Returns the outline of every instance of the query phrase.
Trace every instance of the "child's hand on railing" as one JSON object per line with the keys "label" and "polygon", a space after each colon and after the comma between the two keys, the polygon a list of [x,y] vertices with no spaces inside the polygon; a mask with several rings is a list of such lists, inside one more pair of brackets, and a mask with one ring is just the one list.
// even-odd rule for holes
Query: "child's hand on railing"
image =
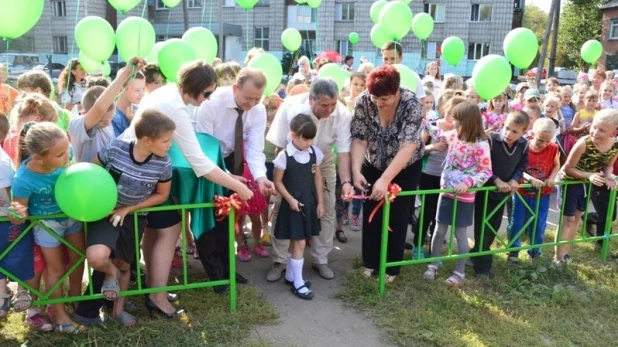
{"label": "child's hand on railing", "polygon": [[512,188],[510,184],[503,181],[501,179],[497,178],[494,182],[499,192],[504,193],[510,193],[512,189]]}
{"label": "child's hand on railing", "polygon": [[532,185],[534,188],[538,189],[542,188],[545,184],[544,182],[540,180],[535,178],[531,178],[529,181]]}
{"label": "child's hand on railing", "polygon": [[465,183],[461,182],[463,183],[459,183],[454,189],[454,191],[457,195],[465,193],[468,189],[468,187]]}
{"label": "child's hand on railing", "polygon": [[616,190],[618,188],[618,184],[614,177],[613,176],[606,179],[606,185],[608,189],[612,189]]}
{"label": "child's hand on railing", "polygon": [[[602,172],[601,173],[597,173],[591,174],[588,176],[588,180],[593,184],[600,187],[606,184],[607,182],[607,180],[602,176],[604,176]],[[609,184],[608,187],[609,189]]]}
{"label": "child's hand on railing", "polygon": [[554,181],[556,180],[549,178],[551,179],[547,179],[544,183],[545,186],[551,188],[553,188],[554,187],[556,182]]}
{"label": "child's hand on railing", "polygon": [[11,202],[11,206],[9,208],[9,213],[7,217],[12,224],[16,225],[20,225],[26,222],[28,215],[28,210],[27,206],[25,206],[17,202]]}

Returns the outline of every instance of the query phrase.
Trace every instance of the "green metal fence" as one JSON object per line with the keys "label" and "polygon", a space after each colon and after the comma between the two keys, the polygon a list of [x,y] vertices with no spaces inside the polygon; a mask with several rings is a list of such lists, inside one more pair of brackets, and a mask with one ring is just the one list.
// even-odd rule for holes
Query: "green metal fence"
{"label": "green metal fence", "polygon": [[[495,249],[463,254],[453,254],[454,232],[450,232],[450,240],[447,255],[432,258],[431,256],[420,259],[413,259],[394,262],[387,262],[387,251],[389,232],[390,204],[387,200],[383,207],[382,231],[378,283],[378,290],[380,295],[384,295],[386,284],[386,271],[387,267],[414,265],[439,261],[444,261],[516,251],[565,245],[583,242],[593,242],[602,240],[601,255],[602,261],[607,259],[611,239],[618,238],[618,234],[611,234],[612,218],[616,205],[616,191],[612,190],[609,195],[608,208],[603,235],[586,237],[585,230],[590,202],[592,183],[588,182],[575,182],[565,181],[556,183],[557,186],[564,187],[575,184],[585,184],[587,191],[586,209],[584,213],[584,219],[580,237],[567,241],[550,242],[534,245],[523,245],[519,247],[512,247],[514,237],[512,241],[505,240],[487,222],[507,200],[512,198],[509,196],[503,199],[498,206],[491,211],[487,211],[487,199],[490,191],[497,191],[497,187],[483,187],[470,189],[471,192],[477,192],[476,199],[484,198],[483,223],[481,229],[481,237],[479,241],[482,246],[486,231],[496,234],[496,239],[503,247]],[[536,226],[540,197],[540,190],[537,190],[536,206],[534,210],[525,202],[519,193],[515,193],[527,209],[531,216],[517,232],[515,236],[520,237],[531,223],[534,223],[533,233],[531,239],[533,240],[537,233]],[[453,189],[438,189],[434,190],[426,190],[404,191],[398,194],[397,197],[410,196],[420,196],[421,202],[421,210],[419,216],[419,225],[423,225],[425,198],[428,194],[454,193]],[[562,223],[565,200],[566,189],[561,189],[562,197],[558,222],[557,239],[560,240],[563,232]],[[451,231],[454,230],[454,223],[456,216],[457,199],[455,198],[451,226]],[[532,188],[531,183],[519,186],[523,188]],[[414,246],[419,249],[421,241],[419,237],[418,244]]]}
{"label": "green metal fence", "polygon": [[[144,295],[142,294],[202,288],[224,285],[229,285],[230,309],[233,313],[236,309],[236,286],[235,271],[236,265],[234,243],[234,210],[231,209],[228,220],[229,244],[229,263],[230,279],[189,283],[186,252],[187,242],[185,235],[185,212],[189,210],[208,208],[213,208],[213,203],[201,203],[199,204],[175,205],[154,207],[141,210],[137,212],[150,212],[172,210],[180,210],[182,221],[181,239],[183,264],[182,269],[182,284],[153,288],[144,288],[141,282],[140,251],[140,245],[136,241],[135,250],[135,255],[137,267],[137,289],[128,290],[120,293],[121,296]],[[52,230],[43,225],[40,220],[67,217],[64,214],[43,216],[29,216],[30,223],[27,227],[0,255],[0,260],[7,256],[14,246],[37,225],[43,228],[69,249],[79,255],[81,259],[64,274],[58,282],[52,285],[46,283],[46,292],[40,292],[4,269],[0,267],[0,272],[11,280],[19,283],[26,289],[37,296],[39,300],[33,301],[33,305],[40,305],[73,302],[104,298],[101,293],[94,293],[91,277],[93,271],[88,265],[88,288],[82,296],[67,296],[59,298],[50,298],[53,292],[83,263],[86,258],[85,254]],[[135,239],[138,240],[138,216],[134,213]],[[84,232],[88,232],[87,223],[84,223]],[[0,222],[7,222],[8,218],[2,217]]]}

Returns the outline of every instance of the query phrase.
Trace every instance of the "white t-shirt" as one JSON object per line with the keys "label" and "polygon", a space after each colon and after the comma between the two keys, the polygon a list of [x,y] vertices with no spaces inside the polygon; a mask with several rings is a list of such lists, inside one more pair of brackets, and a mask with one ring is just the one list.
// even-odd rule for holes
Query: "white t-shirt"
{"label": "white t-shirt", "polygon": [[11,201],[10,195],[6,188],[11,188],[15,174],[15,169],[13,165],[12,161],[8,154],[0,147],[0,216],[7,216]]}
{"label": "white t-shirt", "polygon": [[74,157],[76,162],[90,162],[96,157],[97,153],[109,145],[114,138],[114,131],[111,123],[108,127],[102,128],[95,126],[89,130],[86,130],[84,116],[80,116],[72,119],[69,124],[68,131],[73,149],[74,149]]}
{"label": "white t-shirt", "polygon": [[316,146],[311,146],[306,150],[301,150],[297,149],[291,142],[286,146],[285,151],[280,151],[273,163],[276,168],[283,170],[285,170],[287,166],[287,156],[290,155],[300,164],[307,164],[310,160],[310,155],[315,149],[316,160],[316,164],[320,165],[324,157],[324,155],[320,149]]}

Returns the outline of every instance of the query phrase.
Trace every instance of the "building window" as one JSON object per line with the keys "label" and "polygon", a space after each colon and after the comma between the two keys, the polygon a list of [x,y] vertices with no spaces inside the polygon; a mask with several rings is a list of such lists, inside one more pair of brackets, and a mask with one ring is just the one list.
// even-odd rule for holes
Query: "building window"
{"label": "building window", "polygon": [[307,53],[314,54],[316,50],[316,40],[314,39],[303,39],[301,48],[302,47]]}
{"label": "building window", "polygon": [[224,5],[224,7],[235,7],[235,0],[225,0]]}
{"label": "building window", "polygon": [[336,50],[341,56],[345,56],[352,55],[352,51],[351,46],[349,43],[348,39],[344,39],[346,40],[336,40],[335,42],[335,46]]}
{"label": "building window", "polygon": [[335,20],[340,21],[353,21],[354,19],[354,3],[336,3],[335,6]]}
{"label": "building window", "polygon": [[66,2],[63,0],[54,0],[52,1],[53,15],[55,17],[66,17]]}
{"label": "building window", "polygon": [[167,10],[170,9],[166,6],[165,5],[162,0],[156,0],[156,10]]}
{"label": "building window", "polygon": [[67,54],[68,52],[68,45],[67,36],[53,36],[54,53],[59,54]]}
{"label": "building window", "polygon": [[421,54],[421,58],[424,59],[438,59],[440,58],[439,49],[441,46],[442,42],[430,41],[422,41]]}
{"label": "building window", "polygon": [[267,51],[269,50],[269,28],[267,27],[263,27],[259,28],[255,28],[255,37],[254,46],[256,47],[260,47]]}
{"label": "building window", "polygon": [[259,0],[257,4],[254,6],[270,6],[270,0]]}
{"label": "building window", "polygon": [[204,0],[187,0],[187,8],[202,8],[202,4]]}
{"label": "building window", "polygon": [[297,6],[297,23],[316,23],[317,21],[317,9],[312,9],[311,7],[307,6]]}
{"label": "building window", "polygon": [[491,21],[492,13],[492,5],[484,4],[473,4],[471,10],[471,16],[470,21],[475,22],[480,22]]}
{"label": "building window", "polygon": [[611,19],[610,24],[609,36],[608,39],[618,39],[618,18],[614,18],[616,19]]}
{"label": "building window", "polygon": [[479,60],[483,57],[489,54],[489,43],[469,43],[468,52],[468,60]]}
{"label": "building window", "polygon": [[430,14],[434,21],[435,22],[444,22],[445,18],[445,5],[443,4],[424,4],[424,12]]}
{"label": "building window", "polygon": [[524,7],[524,1],[522,0],[514,0],[514,9],[523,9]]}

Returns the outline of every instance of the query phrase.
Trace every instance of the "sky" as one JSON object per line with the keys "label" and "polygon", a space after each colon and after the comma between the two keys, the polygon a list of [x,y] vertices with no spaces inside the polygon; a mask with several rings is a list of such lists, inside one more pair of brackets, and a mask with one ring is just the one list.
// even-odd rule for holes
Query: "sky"
{"label": "sky", "polygon": [[[547,13],[549,13],[549,12],[551,5],[552,0],[526,0],[526,5],[535,5],[537,6]],[[566,4],[567,0],[562,0],[561,2],[561,6],[562,8]]]}

